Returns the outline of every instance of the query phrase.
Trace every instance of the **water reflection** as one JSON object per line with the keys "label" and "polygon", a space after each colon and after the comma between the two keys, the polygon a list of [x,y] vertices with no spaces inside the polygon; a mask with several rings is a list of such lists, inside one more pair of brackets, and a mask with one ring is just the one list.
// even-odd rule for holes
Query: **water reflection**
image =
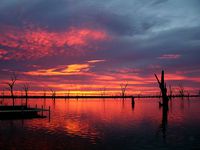
{"label": "water reflection", "polygon": [[162,122],[160,127],[162,131],[164,141],[166,138],[166,134],[168,119],[168,108],[167,110],[164,106],[162,109]]}
{"label": "water reflection", "polygon": [[[114,100],[103,100],[99,99],[93,100],[82,99],[80,100],[72,99],[62,100],[43,99],[39,100],[28,100],[29,105],[34,106],[37,104],[40,109],[43,104],[47,108],[51,105],[51,120],[49,123],[48,119],[16,120],[4,121],[0,121],[0,148],[2,148],[6,145],[10,149],[9,145],[4,142],[7,140],[16,147],[29,146],[35,143],[39,144],[40,149],[57,149],[58,143],[61,149],[129,149],[133,148],[138,149],[159,149],[163,148],[167,149],[174,148],[178,145],[180,149],[185,148],[191,148],[196,147],[200,148],[200,143],[198,142],[200,138],[200,130],[199,132],[200,119],[198,115],[200,112],[200,102],[197,100],[170,100],[169,111],[158,107],[157,99],[136,99],[134,105],[131,100],[124,100],[120,99]],[[159,125],[159,132],[160,137],[154,135],[158,130]],[[16,103],[20,104],[21,100],[16,100]],[[51,147],[47,145],[44,143],[50,143]],[[11,102],[5,100],[8,105]],[[184,102],[184,107],[179,107],[183,104]],[[21,145],[22,140],[20,138],[24,139]]]}

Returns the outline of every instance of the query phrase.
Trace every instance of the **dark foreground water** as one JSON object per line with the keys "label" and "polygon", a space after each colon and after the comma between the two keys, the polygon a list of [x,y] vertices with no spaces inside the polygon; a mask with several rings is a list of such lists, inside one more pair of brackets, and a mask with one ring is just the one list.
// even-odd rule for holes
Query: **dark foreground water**
{"label": "dark foreground water", "polygon": [[[164,113],[158,106],[158,99],[135,99],[135,106],[133,107],[130,100],[106,100],[101,99],[95,100],[58,100],[54,103],[51,99],[45,101],[41,99],[42,100],[29,100],[30,105],[35,106],[36,103],[39,108],[43,105],[51,107],[51,114],[50,123],[48,118],[43,119],[21,120],[0,120],[0,149],[3,150],[10,149],[14,150],[17,149],[21,150],[25,149],[42,150],[69,149],[67,150],[92,149],[97,149],[101,150],[106,149],[122,149],[120,150],[133,149],[135,150],[140,149],[187,149],[200,149],[200,99],[183,100],[177,99],[169,103],[170,107],[168,113]],[[6,99],[4,103],[10,103]],[[21,103],[20,99],[17,103]]]}

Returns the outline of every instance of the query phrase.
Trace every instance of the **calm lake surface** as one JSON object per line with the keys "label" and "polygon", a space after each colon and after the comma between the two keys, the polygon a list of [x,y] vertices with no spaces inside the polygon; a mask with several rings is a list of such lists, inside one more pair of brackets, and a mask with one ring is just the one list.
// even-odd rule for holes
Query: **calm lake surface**
{"label": "calm lake surface", "polygon": [[[29,99],[28,103],[32,106],[36,105],[40,108],[43,104],[46,108],[51,107],[51,113],[50,122],[48,117],[43,119],[19,120],[0,120],[0,149],[3,150],[10,149],[14,150],[17,149],[21,150],[23,149],[44,150],[67,149],[71,150],[88,149],[137,149],[200,149],[200,99],[194,99],[186,100],[176,99],[169,103],[169,109],[168,113],[163,113],[162,109],[158,106],[159,99],[135,99],[135,106],[133,107],[130,100],[118,100],[98,99],[88,100],[84,99],[76,100],[77,99],[64,100],[58,99],[54,102],[50,99],[42,100]],[[9,104],[11,100],[4,100],[4,103]],[[17,100],[17,103],[21,103],[21,100]],[[48,116],[48,112],[44,114]]]}

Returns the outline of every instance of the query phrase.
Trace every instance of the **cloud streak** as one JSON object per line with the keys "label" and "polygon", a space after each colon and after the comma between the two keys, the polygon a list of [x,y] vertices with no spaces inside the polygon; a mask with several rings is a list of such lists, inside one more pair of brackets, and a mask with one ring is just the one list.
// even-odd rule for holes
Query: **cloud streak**
{"label": "cloud streak", "polygon": [[164,54],[160,56],[159,55],[158,59],[178,59],[182,56],[179,54]]}
{"label": "cloud streak", "polygon": [[93,65],[96,63],[104,62],[106,60],[89,60],[91,61],[87,61],[87,63],[77,64],[63,65],[57,66],[53,68],[45,69],[41,69],[34,71],[23,72],[25,73],[23,74],[34,76],[40,75],[41,76],[59,76],[76,75],[83,75],[81,76],[85,75],[89,76],[93,74],[88,72],[90,71],[90,69],[96,66]]}

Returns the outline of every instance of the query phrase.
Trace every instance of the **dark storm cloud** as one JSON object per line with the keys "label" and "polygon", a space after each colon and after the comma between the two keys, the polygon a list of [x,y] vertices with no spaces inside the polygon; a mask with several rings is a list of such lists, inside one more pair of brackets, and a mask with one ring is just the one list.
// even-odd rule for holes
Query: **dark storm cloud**
{"label": "dark storm cloud", "polygon": [[[67,27],[74,26],[90,26],[94,28],[97,27],[102,27],[108,30],[117,34],[123,34],[131,35],[135,34],[142,33],[149,29],[153,26],[157,24],[164,23],[164,19],[160,19],[158,22],[155,15],[153,19],[151,16],[144,16],[140,10],[141,4],[137,1],[134,3],[130,3],[130,9],[133,11],[126,12],[127,7],[124,10],[118,6],[112,8],[112,6],[115,6],[115,3],[124,3],[112,1],[108,2],[104,1],[100,2],[96,1],[87,1],[55,0],[43,0],[27,1],[23,0],[19,1],[9,0],[8,1],[2,0],[2,6],[0,9],[0,17],[3,23],[14,24],[19,26],[28,22],[34,23],[38,25],[44,26],[56,30],[66,29]],[[148,11],[148,9],[144,7],[144,11]],[[107,7],[107,3],[109,7]]]}

